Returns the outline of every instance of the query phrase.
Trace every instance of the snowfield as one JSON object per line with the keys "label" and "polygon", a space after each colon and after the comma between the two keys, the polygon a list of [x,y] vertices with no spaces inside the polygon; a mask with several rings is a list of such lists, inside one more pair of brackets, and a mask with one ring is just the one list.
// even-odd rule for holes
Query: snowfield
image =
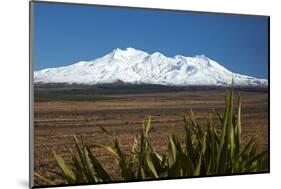
{"label": "snowfield", "polygon": [[106,83],[122,82],[132,84],[156,84],[170,86],[185,86],[194,85],[198,86],[202,85],[207,86],[230,86],[233,78],[235,86],[244,86],[263,87],[268,85],[268,81],[265,79],[258,79],[253,77],[231,72],[218,63],[203,55],[192,57],[187,57],[179,55],[172,57],[167,57],[158,52],[152,54],[132,48],[128,48],[124,50],[116,49],[102,57],[91,61],[83,61],[70,65],[62,67],[45,69],[34,72],[34,83],[53,83],[86,84],[92,85]]}

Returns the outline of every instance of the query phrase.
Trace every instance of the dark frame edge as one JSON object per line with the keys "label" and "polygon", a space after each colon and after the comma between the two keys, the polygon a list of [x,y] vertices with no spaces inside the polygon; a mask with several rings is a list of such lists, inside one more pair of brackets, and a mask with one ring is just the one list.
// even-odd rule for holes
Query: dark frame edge
{"label": "dark frame edge", "polygon": [[271,90],[270,79],[270,16],[268,16],[268,37],[267,35],[268,39],[267,38],[268,42],[268,171],[270,174],[270,165],[271,167],[270,160],[270,156],[271,158],[270,153],[271,153],[270,148],[270,135],[271,131],[269,130],[271,130],[270,117],[270,94]]}
{"label": "dark frame edge", "polygon": [[33,28],[34,10],[33,1],[29,1],[29,188],[33,188],[34,186],[34,129],[33,124],[34,126],[33,117],[33,107],[34,103],[33,98],[34,100],[33,87],[33,35],[34,33]]}

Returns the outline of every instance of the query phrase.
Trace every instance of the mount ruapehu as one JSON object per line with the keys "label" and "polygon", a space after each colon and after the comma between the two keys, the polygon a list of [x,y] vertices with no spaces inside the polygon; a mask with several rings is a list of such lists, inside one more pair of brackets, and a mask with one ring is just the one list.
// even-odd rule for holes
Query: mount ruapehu
{"label": "mount ruapehu", "polygon": [[34,72],[34,84],[67,84],[90,85],[121,83],[132,85],[151,85],[174,86],[210,86],[225,87],[231,85],[245,87],[267,87],[268,83],[267,79],[261,79],[232,72],[217,62],[203,55],[192,57],[177,55],[173,57],[168,57],[158,52],[150,54],[146,52],[132,48],[128,48],[124,50],[118,49],[118,48],[100,58],[88,61],[81,61],[77,63],[66,66],[54,68],[49,68],[37,71]]}

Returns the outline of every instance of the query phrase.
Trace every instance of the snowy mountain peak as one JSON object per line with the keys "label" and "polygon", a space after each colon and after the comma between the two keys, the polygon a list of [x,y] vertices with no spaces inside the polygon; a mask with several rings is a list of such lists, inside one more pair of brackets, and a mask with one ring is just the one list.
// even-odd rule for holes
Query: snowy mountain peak
{"label": "snowy mountain peak", "polygon": [[168,58],[159,52],[153,52],[155,53],[151,54],[151,56],[158,58]]}
{"label": "snowy mountain peak", "polygon": [[194,57],[188,57],[181,55],[177,55],[174,57],[167,57],[159,52],[155,52],[151,54],[144,51],[129,47],[123,50],[118,48],[100,58],[89,61],[83,61],[67,66],[55,68],[50,68],[34,72],[34,82],[47,83],[67,83],[88,84],[111,83],[121,81],[125,83],[138,84],[148,84],[171,85],[184,86],[193,85],[229,86],[234,78],[234,85],[245,86],[267,86],[268,82],[266,79],[260,79],[231,72],[218,63],[204,55],[198,55]]}
{"label": "snowy mountain peak", "polygon": [[124,50],[118,48],[113,50],[112,54],[111,52],[113,58],[118,59],[128,59],[132,57],[141,56],[141,55],[143,56],[147,56],[148,54],[146,52],[139,50],[129,47]]}
{"label": "snowy mountain peak", "polygon": [[113,52],[115,54],[122,54],[128,56],[132,56],[138,54],[143,54],[143,53],[147,54],[146,52],[139,50],[129,47],[127,48],[124,50],[123,50],[119,48],[114,49]]}

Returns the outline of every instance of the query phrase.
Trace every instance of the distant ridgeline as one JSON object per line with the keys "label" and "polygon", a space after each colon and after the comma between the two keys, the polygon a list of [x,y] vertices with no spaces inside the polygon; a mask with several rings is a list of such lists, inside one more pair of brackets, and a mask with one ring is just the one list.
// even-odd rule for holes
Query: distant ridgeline
{"label": "distant ridgeline", "polygon": [[34,72],[34,83],[51,84],[47,86],[54,86],[53,83],[65,85],[65,83],[75,85],[73,84],[87,85],[110,84],[110,87],[115,86],[134,87],[129,85],[153,85],[152,89],[156,85],[167,86],[171,87],[175,86],[182,87],[188,86],[205,88],[210,86],[214,87],[226,87],[233,86],[247,88],[257,87],[260,88],[267,88],[268,82],[266,79],[260,79],[232,72],[225,68],[223,66],[203,55],[192,57],[188,57],[177,55],[173,57],[167,57],[158,52],[150,54],[149,53],[131,48],[124,49],[126,50],[116,49],[102,57],[91,61],[83,61],[70,65],[62,67],[45,69]]}

